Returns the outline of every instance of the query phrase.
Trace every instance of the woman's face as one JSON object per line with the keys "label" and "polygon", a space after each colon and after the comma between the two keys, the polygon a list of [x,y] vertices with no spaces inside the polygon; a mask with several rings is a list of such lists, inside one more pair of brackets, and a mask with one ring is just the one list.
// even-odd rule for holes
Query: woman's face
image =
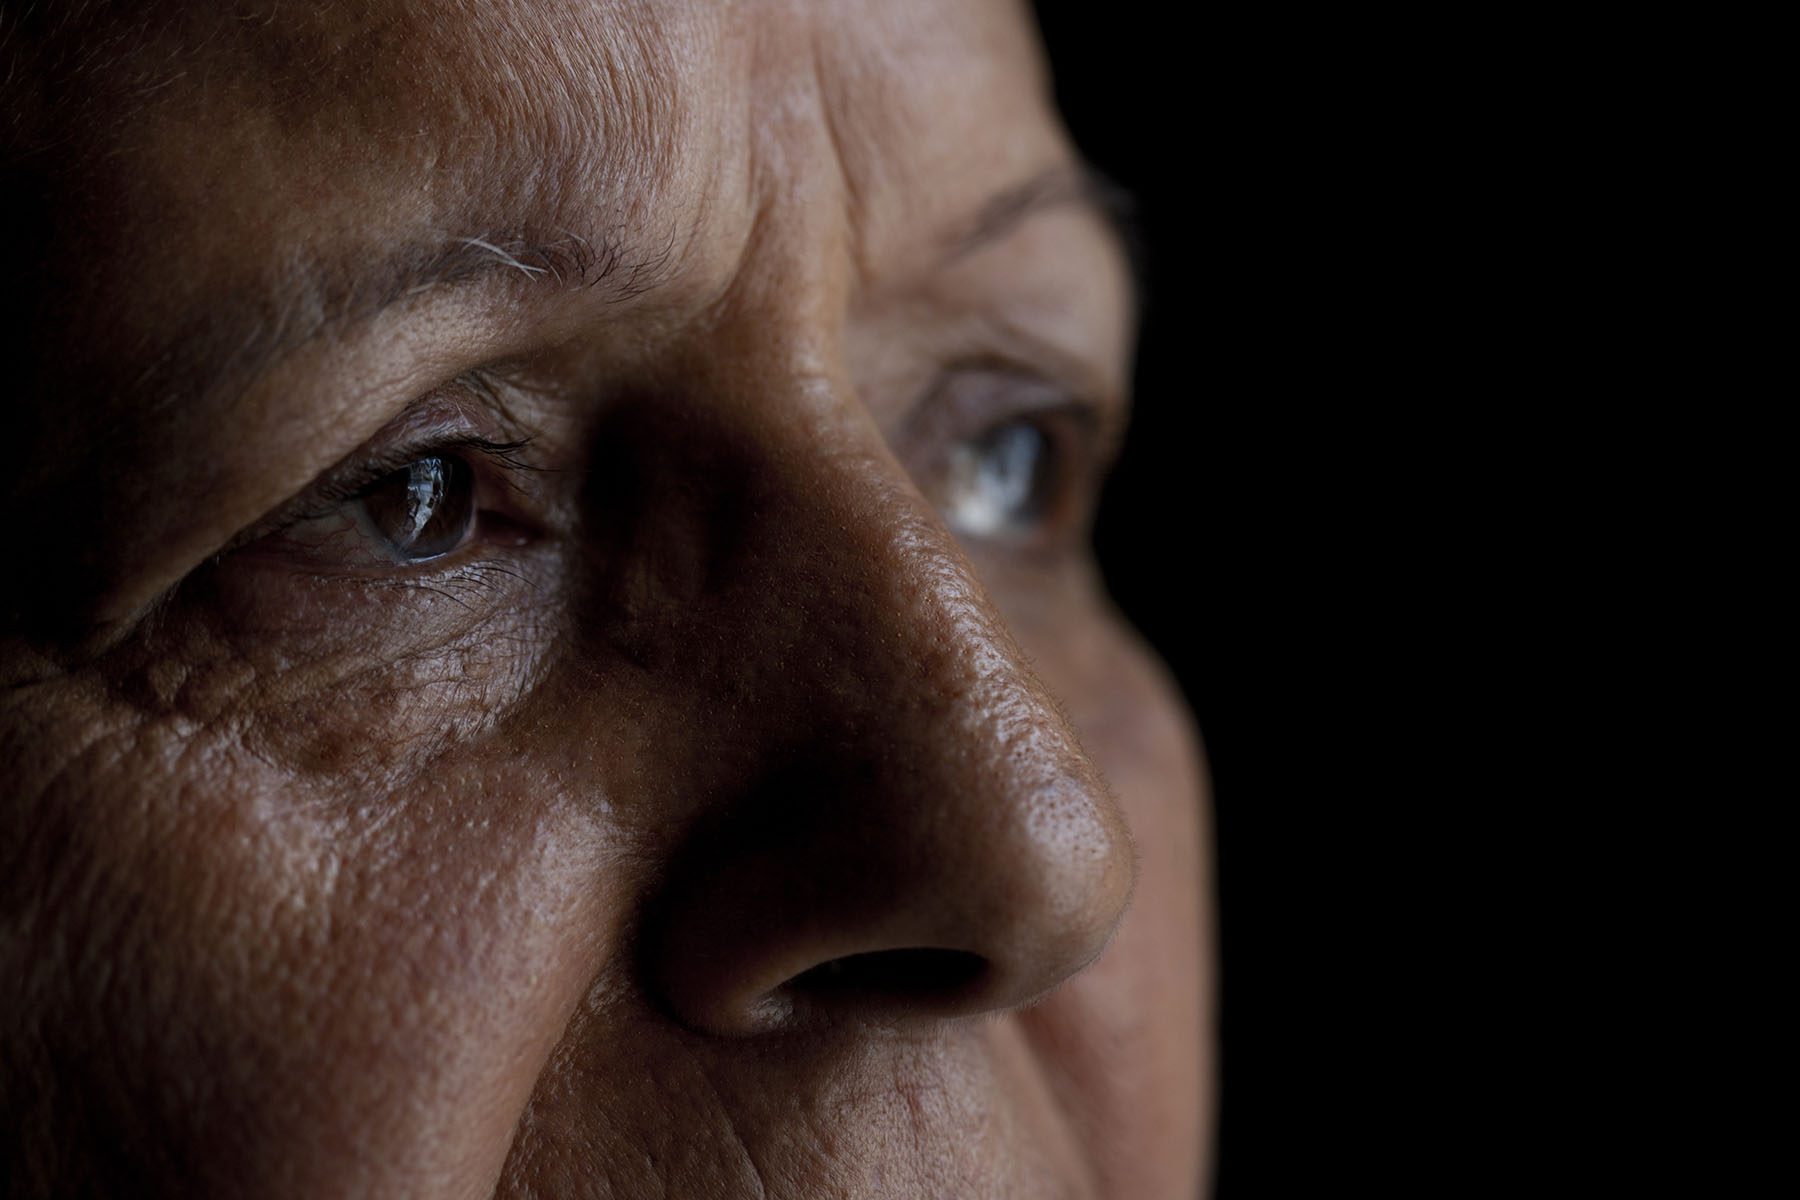
{"label": "woman's face", "polygon": [[266,1197],[1192,1197],[1207,1136],[1201,764],[1189,723],[1161,669],[1110,609],[1086,546],[1086,521],[1127,406],[1133,291],[1117,237],[1053,115],[1027,12],[1011,2],[387,3],[123,6],[120,17],[16,18],[8,40],[8,184],[36,201],[35,242],[15,289],[13,423],[32,451],[5,487],[38,568],[4,587],[0,746],[8,836],[0,850],[0,1156],[25,1190]]}

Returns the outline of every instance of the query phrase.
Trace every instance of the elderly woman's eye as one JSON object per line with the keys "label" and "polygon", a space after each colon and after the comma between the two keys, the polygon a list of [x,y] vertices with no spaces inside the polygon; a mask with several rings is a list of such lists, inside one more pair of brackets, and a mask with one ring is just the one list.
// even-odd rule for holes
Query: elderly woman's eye
{"label": "elderly woman's eye", "polygon": [[950,454],[947,503],[950,522],[964,532],[981,537],[1029,526],[1043,517],[1054,498],[1055,446],[1049,435],[1035,422],[1022,418],[1005,422],[975,440],[954,446]]}
{"label": "elderly woman's eye", "polygon": [[1114,407],[1086,397],[1084,391],[1035,372],[1006,365],[978,364],[949,371],[935,383],[904,436],[923,448],[921,477],[949,526],[961,536],[1021,550],[1065,550],[1077,546],[1116,438]]}
{"label": "elderly woman's eye", "polygon": [[1089,405],[1064,401],[1002,420],[974,437],[953,443],[944,462],[940,496],[947,522],[962,535],[1020,545],[1059,545],[1083,526],[1092,500],[1092,486],[1101,475],[1106,457],[1102,417]]}
{"label": "elderly woman's eye", "polygon": [[531,524],[513,514],[519,493],[506,477],[528,468],[516,457],[523,443],[502,444],[466,437],[450,444],[394,453],[358,467],[350,464],[241,540],[242,554],[258,559],[284,561],[319,571],[382,574],[447,558],[477,540],[518,547],[532,540]]}
{"label": "elderly woman's eye", "polygon": [[434,455],[416,460],[369,485],[352,502],[362,526],[397,563],[419,563],[445,555],[460,546],[473,528],[476,511],[473,469],[462,459],[445,455]]}

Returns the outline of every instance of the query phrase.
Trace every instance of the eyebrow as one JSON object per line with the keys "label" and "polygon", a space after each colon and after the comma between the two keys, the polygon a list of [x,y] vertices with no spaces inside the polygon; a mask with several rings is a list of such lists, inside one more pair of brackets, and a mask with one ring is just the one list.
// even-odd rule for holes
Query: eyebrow
{"label": "eyebrow", "polygon": [[[157,364],[165,370],[185,358],[190,369],[212,359],[199,373],[210,380],[205,389],[253,378],[274,361],[340,326],[368,322],[390,307],[438,287],[466,289],[512,277],[522,284],[597,291],[611,302],[623,302],[652,291],[668,278],[674,242],[655,249],[633,246],[615,232],[592,238],[567,230],[522,227],[419,241],[391,249],[376,259],[302,263],[272,295],[286,295],[290,302],[235,343],[221,346],[215,336],[184,339],[183,350]],[[963,226],[943,238],[941,263],[947,264],[1000,241],[1043,212],[1062,209],[1086,212],[1110,233],[1126,259],[1139,312],[1147,290],[1133,197],[1088,165],[1056,166],[991,196]]]}
{"label": "eyebrow", "polygon": [[327,295],[333,295],[351,319],[367,319],[398,302],[440,286],[467,286],[511,275],[527,281],[545,280],[563,287],[605,288],[609,299],[622,302],[651,290],[663,280],[671,251],[629,256],[624,243],[612,235],[595,240],[563,229],[546,232],[521,229],[415,244],[387,254],[373,269],[363,268],[353,280],[346,271],[320,273]]}
{"label": "eyebrow", "polygon": [[215,309],[192,316],[128,387],[155,409],[179,395],[229,393],[249,385],[277,361],[338,328],[366,323],[397,304],[438,287],[468,289],[511,276],[523,283],[546,280],[553,286],[590,288],[616,303],[650,291],[665,279],[673,243],[654,250],[630,246],[615,234],[592,239],[563,229],[517,229],[401,243],[375,255],[329,259],[322,256],[300,257],[271,284],[236,299],[236,321],[220,320]]}
{"label": "eyebrow", "polygon": [[1135,197],[1092,166],[1084,163],[1071,166],[1057,166],[991,197],[968,224],[947,241],[945,262],[955,261],[1000,240],[1037,215],[1060,208],[1072,208],[1094,217],[1114,237],[1127,262],[1134,296],[1141,311],[1147,293],[1146,259]]}
{"label": "eyebrow", "polygon": [[[627,300],[653,290],[663,279],[670,251],[628,260],[622,243],[612,238],[595,241],[561,229],[549,236],[524,232],[461,237],[391,255],[355,289],[366,298],[357,316],[367,317],[408,297],[441,285],[468,285],[509,274],[561,286],[606,287],[614,300]],[[991,196],[968,223],[945,240],[944,262],[957,260],[1001,240],[1039,214],[1065,207],[1087,212],[1114,236],[1127,258],[1137,293],[1143,293],[1141,238],[1134,197],[1089,165],[1054,167]]]}
{"label": "eyebrow", "polygon": [[[605,288],[612,300],[629,300],[654,289],[665,277],[671,250],[639,257],[628,256],[624,244],[613,237],[596,241],[562,229],[546,235],[522,231],[460,237],[391,255],[355,289],[364,299],[355,315],[363,318],[432,287],[468,285],[510,275],[566,287]],[[1045,211],[1068,208],[1088,213],[1115,237],[1126,257],[1137,294],[1144,292],[1142,243],[1133,196],[1089,165],[1057,166],[992,195],[968,222],[945,240],[944,262],[957,260],[1001,240]]]}

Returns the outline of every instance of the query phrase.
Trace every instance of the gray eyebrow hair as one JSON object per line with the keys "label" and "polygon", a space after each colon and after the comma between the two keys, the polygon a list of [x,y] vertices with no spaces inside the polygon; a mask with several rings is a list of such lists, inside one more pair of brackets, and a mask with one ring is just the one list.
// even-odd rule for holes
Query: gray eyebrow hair
{"label": "gray eyebrow hair", "polygon": [[627,259],[623,241],[609,234],[596,241],[565,229],[547,233],[519,230],[450,237],[438,242],[421,243],[388,255],[374,271],[360,271],[364,278],[334,288],[327,284],[326,290],[342,297],[344,316],[362,320],[397,302],[438,286],[461,286],[510,273],[535,282],[547,277],[563,287],[606,288],[609,298],[620,302],[644,294],[660,282],[671,255],[672,246],[640,258]]}
{"label": "gray eyebrow hair", "polygon": [[[387,251],[372,264],[367,257],[333,263],[302,259],[277,284],[273,295],[288,298],[245,335],[225,347],[206,335],[180,341],[183,350],[162,359],[140,382],[145,385],[183,358],[216,357],[206,390],[248,383],[282,357],[337,328],[368,321],[387,308],[438,287],[466,288],[511,276],[522,286],[600,289],[611,302],[625,302],[655,289],[666,277],[673,255],[674,237],[654,250],[629,246],[618,230],[589,237],[565,229],[522,226],[415,241]],[[944,241],[944,262],[956,260],[1000,239],[1042,212],[1067,207],[1089,213],[1116,237],[1129,265],[1138,311],[1142,311],[1146,293],[1144,262],[1131,197],[1088,165],[1057,166],[992,196],[966,225]]]}
{"label": "gray eyebrow hair", "polygon": [[562,229],[544,231],[522,228],[420,240],[388,249],[372,262],[368,256],[329,262],[317,256],[298,256],[265,292],[240,298],[239,311],[250,314],[235,330],[209,313],[201,313],[146,367],[133,388],[155,409],[191,393],[179,381],[199,379],[202,394],[242,389],[284,357],[341,327],[367,322],[386,309],[438,287],[467,288],[512,276],[521,284],[596,289],[616,304],[646,293],[664,280],[674,242],[647,253],[631,252],[616,233],[591,238]]}
{"label": "gray eyebrow hair", "polygon": [[[438,285],[467,283],[476,278],[511,271],[532,280],[547,275],[562,285],[596,287],[613,280],[616,299],[632,299],[655,287],[670,255],[671,247],[634,263],[625,263],[622,243],[611,237],[597,245],[576,233],[558,230],[553,236],[523,234],[455,237],[426,256],[401,256],[368,289],[381,296],[378,308]],[[1086,164],[1051,168],[990,198],[967,226],[948,239],[945,261],[958,259],[1002,238],[1043,211],[1069,207],[1088,212],[1115,236],[1125,253],[1139,298],[1144,292],[1142,243],[1133,196]]]}

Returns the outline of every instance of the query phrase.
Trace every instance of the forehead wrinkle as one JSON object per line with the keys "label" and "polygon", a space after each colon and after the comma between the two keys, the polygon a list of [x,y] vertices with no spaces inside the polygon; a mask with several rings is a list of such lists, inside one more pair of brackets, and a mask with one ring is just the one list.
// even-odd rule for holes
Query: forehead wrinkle
{"label": "forehead wrinkle", "polygon": [[[1072,161],[1068,145],[1056,132],[1043,64],[1028,16],[1015,2],[971,7],[972,20],[950,31],[923,6],[872,4],[871,19],[880,23],[880,37],[852,37],[849,29],[823,23],[816,29],[813,66],[821,117],[839,171],[860,295],[874,295],[933,268],[946,240],[981,241],[982,225],[1008,225],[1003,213],[990,223],[976,211],[1029,178],[1048,178]],[[995,123],[1014,131],[1004,139],[986,136]],[[934,187],[918,188],[921,179],[934,180]],[[1040,206],[1030,197],[1022,208]]]}
{"label": "forehead wrinkle", "polygon": [[[632,220],[654,205],[672,173],[689,114],[681,93],[679,36],[654,5],[541,0],[369,0],[363,4],[270,5],[268,20],[249,20],[212,6],[183,6],[169,26],[142,27],[129,54],[165,68],[173,83],[147,99],[132,89],[140,71],[103,71],[84,81],[85,90],[106,94],[126,147],[154,137],[159,129],[193,128],[218,132],[255,155],[275,149],[275,185],[292,184],[302,205],[306,186],[323,183],[344,196],[372,196],[368,216],[402,203],[448,231],[469,226],[473,212],[543,213],[546,224],[581,227],[570,210],[613,209],[616,219]],[[259,181],[234,177],[211,182],[229,194]]]}
{"label": "forehead wrinkle", "polygon": [[488,139],[475,138],[465,153],[465,165],[496,176],[512,209],[566,216],[573,210],[614,209],[621,221],[634,223],[652,209],[675,170],[683,114],[676,52],[654,6],[634,7],[631,21],[555,20],[549,6],[469,0],[468,30],[458,34],[459,49],[445,56],[444,70],[473,118],[473,129],[488,131]]}
{"label": "forehead wrinkle", "polygon": [[[691,113],[682,93],[677,38],[654,6],[529,2],[521,0],[442,0],[401,11],[375,4],[361,26],[348,34],[326,19],[326,31],[295,53],[292,35],[268,38],[259,63],[280,123],[333,171],[360,177],[379,199],[405,200],[443,233],[472,232],[478,214],[529,213],[543,226],[587,230],[602,224],[635,224],[654,211],[675,170]],[[296,82],[293,62],[307,63]]]}
{"label": "forehead wrinkle", "polygon": [[[256,257],[211,265],[207,252],[220,244],[213,219],[120,231],[119,241],[168,247],[173,264],[147,263],[165,280],[183,280],[138,358],[139,380],[153,394],[193,394],[200,379],[231,385],[265,369],[283,353],[425,287],[478,281],[507,259],[560,283],[600,283],[633,295],[658,282],[679,238],[658,198],[674,172],[685,120],[672,33],[648,5],[632,5],[629,20],[608,21],[605,6],[477,0],[447,0],[432,7],[279,6],[280,20],[243,22],[214,11],[209,20],[190,14],[177,35],[139,52],[175,62],[208,51],[209,86],[172,88],[147,107],[136,142],[159,129],[205,131],[235,121],[249,153],[229,155],[225,178],[175,171],[166,205],[150,208],[156,168],[122,187],[140,213],[201,211],[190,198],[229,196],[226,213],[258,224]],[[95,165],[133,161],[97,147]],[[643,244],[624,246],[627,229]]]}
{"label": "forehead wrinkle", "polygon": [[[399,113],[383,141],[392,145],[413,128],[418,169],[376,184],[402,193],[409,173],[439,182],[410,227],[385,232],[384,245],[348,253],[313,247],[299,276],[314,285],[297,293],[317,296],[321,326],[359,318],[425,288],[513,272],[521,283],[542,275],[566,287],[605,284],[622,299],[642,292],[657,283],[670,263],[676,231],[655,229],[665,208],[657,202],[674,173],[684,114],[672,36],[653,5],[630,4],[629,19],[608,20],[610,5],[449,0],[408,33],[407,78],[395,84],[392,71],[365,70],[360,108]],[[356,59],[393,44],[386,36],[373,38]],[[394,98],[411,93],[411,112]]]}

